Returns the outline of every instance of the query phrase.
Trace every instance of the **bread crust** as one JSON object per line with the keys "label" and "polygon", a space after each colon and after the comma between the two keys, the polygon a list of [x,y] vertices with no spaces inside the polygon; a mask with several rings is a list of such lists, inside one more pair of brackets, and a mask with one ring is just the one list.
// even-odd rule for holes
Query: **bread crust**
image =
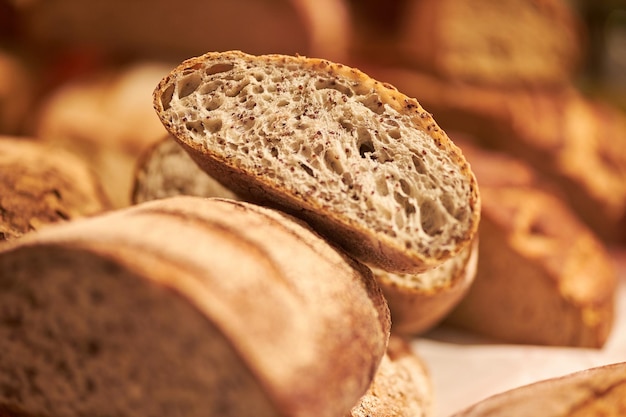
{"label": "bread crust", "polygon": [[[54,290],[57,282],[75,283],[73,292],[77,301],[89,296],[90,288],[120,279],[130,293],[121,298],[132,304],[133,297],[156,296],[155,311],[167,311],[167,305],[174,300],[189,313],[175,312],[181,331],[186,329],[186,318],[195,323],[208,322],[213,330],[195,328],[193,340],[203,340],[216,351],[202,349],[209,363],[219,363],[222,353],[240,362],[231,369],[221,366],[208,386],[189,385],[189,395],[200,404],[200,415],[219,411],[220,415],[256,415],[263,410],[272,415],[329,416],[344,415],[366,391],[386,349],[390,323],[386,302],[368,269],[330,246],[306,226],[283,214],[242,202],[192,197],[180,197],[151,202],[91,219],[69,223],[36,234],[7,246],[0,254],[1,269],[13,272],[1,277],[7,304],[13,307],[2,312],[10,315],[14,308],[29,314],[23,305],[14,303],[15,278],[26,288],[48,292],[49,321],[62,316],[62,310],[52,308],[66,293]],[[85,307],[86,314],[72,313],[71,327],[89,333],[82,320],[96,320],[104,313],[114,322],[143,324],[151,329],[150,320],[144,321],[142,313]],[[161,404],[159,395],[149,398],[152,378],[133,381],[141,388],[123,389],[130,380],[121,371],[116,382],[126,394],[102,407],[113,410],[139,392],[148,403]],[[11,344],[13,339],[3,337],[4,351],[12,353],[0,359],[4,367],[28,366],[32,358]],[[157,334],[145,335],[149,342],[169,346],[169,355],[184,355],[176,337],[165,340]],[[97,411],[88,409],[93,402],[76,397],[62,400],[92,414]],[[237,394],[237,386],[230,381],[240,370],[242,379],[249,380],[249,390]],[[87,357],[83,376],[104,384]],[[40,257],[48,274],[30,275],[37,266],[32,257]],[[131,354],[134,342],[141,343],[143,339],[128,335],[130,343],[119,352]],[[28,339],[41,333],[37,329],[19,328],[19,334]],[[170,369],[158,362],[153,370],[155,379]],[[201,369],[206,366],[201,354],[189,368]],[[230,394],[222,399],[206,400],[207,390],[219,396]],[[103,341],[98,357],[106,357],[109,344]],[[0,405],[16,404],[15,400],[0,396]],[[72,351],[71,342],[64,353],[68,359],[81,350]],[[1,326],[0,332],[16,331],[10,326]],[[28,413],[28,404],[18,402],[19,408]],[[83,273],[89,264],[95,269],[91,274]],[[83,370],[71,368],[70,376]],[[105,337],[100,332],[89,337]],[[171,320],[165,315],[157,320]]]}
{"label": "bread crust", "polygon": [[[383,269],[398,272],[419,272],[429,269],[456,254],[470,243],[476,231],[480,215],[480,202],[478,189],[472,171],[459,150],[417,101],[406,96],[390,85],[378,82],[357,69],[319,59],[296,56],[273,55],[253,56],[236,50],[222,53],[211,52],[185,61],[161,81],[154,92],[154,106],[165,127],[186,149],[200,167],[244,199],[280,208],[309,222],[312,226],[363,262],[375,265]],[[207,67],[225,63],[235,63],[248,66],[263,65],[281,67],[295,67],[305,71],[312,77],[325,76],[355,83],[359,89],[374,92],[379,98],[381,103],[410,118],[416,129],[426,134],[436,147],[447,156],[458,169],[460,181],[467,185],[468,194],[462,204],[467,210],[468,216],[461,223],[459,232],[445,249],[425,255],[406,248],[398,240],[379,232],[373,232],[371,224],[363,224],[346,215],[312,195],[302,195],[272,178],[272,174],[264,175],[236,165],[232,160],[216,153],[191,138],[183,121],[169,113],[172,94],[188,75]]]}

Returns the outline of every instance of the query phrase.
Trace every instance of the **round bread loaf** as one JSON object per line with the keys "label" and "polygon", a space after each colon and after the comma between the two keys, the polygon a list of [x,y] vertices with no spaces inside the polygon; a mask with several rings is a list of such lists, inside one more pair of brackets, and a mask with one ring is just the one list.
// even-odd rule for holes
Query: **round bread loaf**
{"label": "round bread loaf", "polygon": [[150,202],[105,215],[52,227],[5,246],[0,254],[0,313],[0,409],[10,415],[31,416],[137,415],[234,416],[336,416],[346,414],[368,388],[384,354],[389,336],[390,319],[386,303],[369,270],[336,250],[308,228],[284,214],[248,204],[226,200],[181,197]]}

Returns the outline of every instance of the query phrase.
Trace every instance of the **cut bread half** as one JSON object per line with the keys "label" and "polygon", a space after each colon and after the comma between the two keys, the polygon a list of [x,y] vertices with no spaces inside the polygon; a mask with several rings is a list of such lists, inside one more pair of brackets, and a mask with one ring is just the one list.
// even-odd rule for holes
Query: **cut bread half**
{"label": "cut bread half", "polygon": [[238,199],[237,196],[203,171],[186,152],[170,135],[166,135],[163,139],[157,142],[143,153],[139,159],[135,169],[134,182],[131,200],[133,204],[159,199],[182,195]]}
{"label": "cut bread half", "polygon": [[299,56],[271,55],[255,56],[236,51],[209,53],[183,62],[161,81],[154,92],[154,106],[164,126],[187,150],[201,168],[245,199],[277,207],[306,220],[317,230],[363,262],[394,272],[422,272],[455,255],[471,243],[478,226],[480,206],[475,178],[461,152],[417,101],[353,68],[323,60]]}
{"label": "cut bread half", "polygon": [[369,270],[334,248],[303,224],[280,212],[230,200],[179,197],[146,203],[100,216],[51,227],[4,246],[0,254],[0,331],[0,415],[35,416],[201,416],[345,416],[368,388],[388,345],[390,319],[386,303]]}

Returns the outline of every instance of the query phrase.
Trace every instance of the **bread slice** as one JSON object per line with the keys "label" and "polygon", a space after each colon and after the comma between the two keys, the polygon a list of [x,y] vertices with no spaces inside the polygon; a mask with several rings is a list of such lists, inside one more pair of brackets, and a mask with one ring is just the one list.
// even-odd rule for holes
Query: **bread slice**
{"label": "bread slice", "polygon": [[87,163],[70,153],[59,150],[29,138],[6,136],[0,136],[0,241],[15,239],[33,231],[41,229],[52,224],[101,213],[111,208],[110,204],[98,179]]}
{"label": "bread slice", "polygon": [[479,254],[478,237],[474,242],[454,257],[434,268],[419,274],[394,274],[376,268],[372,268],[373,273],[387,300],[391,312],[392,322],[392,333],[407,336],[413,336],[422,334],[439,324],[458,304],[466,294],[475,279]]}
{"label": "bread slice", "polygon": [[238,199],[237,196],[203,171],[197,165],[187,153],[169,134],[145,151],[138,160],[135,170],[131,203],[136,204],[153,200],[182,195]]}
{"label": "bread slice", "polygon": [[429,370],[423,360],[413,349],[408,339],[391,335],[387,351],[367,392],[351,410],[349,417],[426,417],[432,415],[432,411],[434,400],[433,384]]}
{"label": "bread slice", "polygon": [[626,411],[626,363],[620,362],[599,366],[558,377],[543,380],[491,396],[455,414],[451,417],[510,417],[538,415],[546,417],[585,417],[589,416],[622,417]]}
{"label": "bread slice", "polygon": [[83,416],[87,415],[146,416],[182,415],[189,416],[344,416],[367,390],[385,352],[389,335],[390,319],[386,303],[369,270],[334,248],[303,224],[279,212],[232,200],[179,197],[154,201],[96,217],[52,227],[4,246],[0,254],[0,303],[0,410],[11,415]]}
{"label": "bread slice", "polygon": [[[534,172],[523,162],[496,152],[483,150],[466,144],[461,144],[469,161],[475,166],[482,197],[482,213],[478,236],[480,253],[475,280],[463,298],[444,321],[502,342],[599,348],[605,344],[613,328],[618,280],[617,271],[604,245],[573,213],[551,188],[543,184],[538,174],[514,177],[502,173]],[[488,167],[495,164],[498,170]]]}
{"label": "bread slice", "polygon": [[210,53],[185,61],[162,80],[154,91],[154,106],[165,127],[188,151],[201,168],[245,199],[275,206],[307,220],[316,229],[364,262],[393,272],[422,272],[455,255],[471,242],[479,222],[479,196],[474,177],[462,154],[418,102],[352,68],[322,60],[298,56],[273,55],[255,56],[236,51]]}

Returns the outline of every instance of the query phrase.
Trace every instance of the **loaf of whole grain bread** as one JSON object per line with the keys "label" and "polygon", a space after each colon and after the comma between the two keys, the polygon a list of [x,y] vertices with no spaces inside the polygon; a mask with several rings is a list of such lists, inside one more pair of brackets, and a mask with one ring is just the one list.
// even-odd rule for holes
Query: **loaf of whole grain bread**
{"label": "loaf of whole grain bread", "polygon": [[16,239],[32,231],[38,230],[55,223],[68,221],[77,218],[98,214],[111,208],[100,183],[88,164],[74,155],[51,147],[29,138],[9,136],[0,136],[0,241]]}
{"label": "loaf of whole grain bread", "polygon": [[4,245],[0,253],[0,368],[0,414],[26,416],[83,416],[87,415],[144,416],[182,415],[189,416],[345,416],[367,390],[387,348],[390,323],[388,307],[369,270],[337,250],[302,223],[279,212],[240,202],[192,197],[179,197],[154,201],[99,216],[58,225]]}
{"label": "loaf of whole grain bread", "polygon": [[446,319],[447,323],[499,340],[514,343],[590,347],[601,348],[611,333],[616,312],[617,272],[605,246],[575,215],[559,196],[559,190],[552,187],[526,164],[505,154],[481,149],[461,141],[457,135],[453,134],[474,168],[480,186],[482,199],[482,212],[479,230],[479,257],[475,280],[465,296]]}
{"label": "loaf of whole grain bread", "polygon": [[425,271],[456,255],[472,242],[479,222],[480,202],[474,176],[460,151],[417,101],[353,68],[323,60],[297,56],[273,55],[254,56],[237,51],[210,53],[185,61],[163,79],[154,91],[154,106],[165,127],[185,148],[203,170],[245,199],[274,206],[304,219],[318,231],[364,262],[388,271],[414,273]]}

